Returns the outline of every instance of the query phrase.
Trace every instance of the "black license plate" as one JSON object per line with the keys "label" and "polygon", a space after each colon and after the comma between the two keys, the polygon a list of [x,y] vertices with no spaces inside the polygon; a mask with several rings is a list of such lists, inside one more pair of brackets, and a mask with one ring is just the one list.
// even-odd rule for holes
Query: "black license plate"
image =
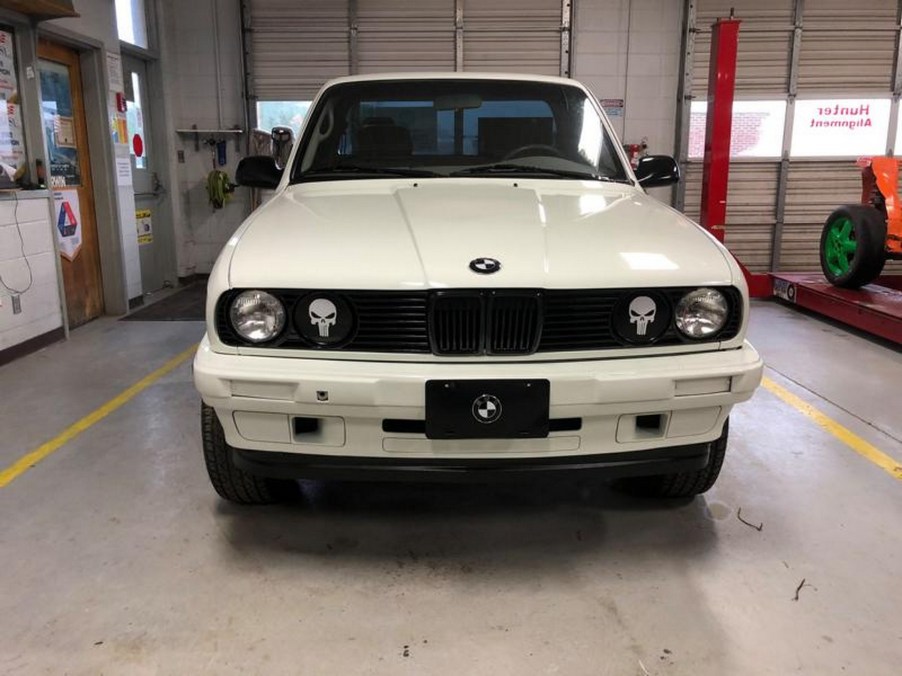
{"label": "black license plate", "polygon": [[426,436],[431,439],[542,438],[548,436],[549,424],[550,384],[548,380],[432,380],[426,382]]}

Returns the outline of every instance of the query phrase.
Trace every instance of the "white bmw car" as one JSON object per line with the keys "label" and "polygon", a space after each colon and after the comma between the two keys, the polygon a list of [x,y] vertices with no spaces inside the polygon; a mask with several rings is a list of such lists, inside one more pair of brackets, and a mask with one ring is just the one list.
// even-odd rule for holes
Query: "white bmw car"
{"label": "white bmw car", "polygon": [[210,478],[218,494],[235,502],[260,503],[277,500],[301,478],[471,479],[493,481],[539,473],[610,477],[626,490],[659,497],[693,496],[713,486],[725,456],[730,408],[750,397],[761,380],[762,360],[745,338],[749,309],[747,287],[732,255],[696,224],[646,194],[645,188],[679,181],[679,168],[670,157],[647,156],[632,170],[596,99],[576,81],[549,77],[457,73],[353,77],[331,81],[319,92],[284,168],[271,157],[246,157],[237,170],[239,184],[276,190],[273,196],[247,219],[222,250],[208,281],[207,332],[194,361],[195,383],[202,396],[203,447]]}

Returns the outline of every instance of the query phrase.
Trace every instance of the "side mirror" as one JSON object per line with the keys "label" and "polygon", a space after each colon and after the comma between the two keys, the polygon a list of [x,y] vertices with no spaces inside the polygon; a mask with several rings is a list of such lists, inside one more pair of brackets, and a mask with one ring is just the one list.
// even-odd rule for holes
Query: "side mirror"
{"label": "side mirror", "polygon": [[275,189],[281,180],[282,170],[277,166],[274,158],[269,156],[251,156],[243,159],[239,162],[236,172],[236,180],[239,185],[258,188]]}
{"label": "side mirror", "polygon": [[291,128],[283,126],[276,126],[271,129],[271,135],[273,152],[273,156],[278,166],[282,168],[286,166],[293,144],[293,132]]}
{"label": "side mirror", "polygon": [[678,165],[672,157],[663,155],[650,155],[640,158],[634,173],[640,184],[645,188],[666,186],[678,183],[680,179],[680,170]]}

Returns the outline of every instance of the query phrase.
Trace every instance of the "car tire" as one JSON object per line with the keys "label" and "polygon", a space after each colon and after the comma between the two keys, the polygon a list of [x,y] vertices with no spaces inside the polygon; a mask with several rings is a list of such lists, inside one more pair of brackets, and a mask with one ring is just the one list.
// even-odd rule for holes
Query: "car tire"
{"label": "car tire", "polygon": [[643,497],[664,498],[686,498],[705,493],[715,484],[724,462],[729,432],[729,419],[724,422],[722,434],[718,439],[710,443],[708,464],[700,470],[627,478],[615,482],[614,487],[621,492]]}
{"label": "car tire", "polygon": [[226,441],[223,429],[215,411],[212,407],[202,403],[201,417],[204,458],[210,480],[217,493],[223,498],[235,503],[250,505],[272,504],[283,501],[296,492],[297,484],[291,481],[259,477],[246,472],[235,466],[232,457],[232,448]]}
{"label": "car tire", "polygon": [[820,240],[820,260],[822,271],[829,282],[838,287],[856,289],[873,281],[880,275],[885,263],[886,220],[881,212],[874,207],[862,205],[849,205],[838,208],[825,221]]}

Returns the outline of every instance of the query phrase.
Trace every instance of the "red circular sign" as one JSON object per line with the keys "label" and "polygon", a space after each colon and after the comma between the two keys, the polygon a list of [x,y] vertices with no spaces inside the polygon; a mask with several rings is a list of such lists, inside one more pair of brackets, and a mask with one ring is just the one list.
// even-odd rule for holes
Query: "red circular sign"
{"label": "red circular sign", "polygon": [[133,149],[134,153],[136,157],[142,157],[144,150],[144,146],[142,138],[139,134],[135,134],[132,139]]}

